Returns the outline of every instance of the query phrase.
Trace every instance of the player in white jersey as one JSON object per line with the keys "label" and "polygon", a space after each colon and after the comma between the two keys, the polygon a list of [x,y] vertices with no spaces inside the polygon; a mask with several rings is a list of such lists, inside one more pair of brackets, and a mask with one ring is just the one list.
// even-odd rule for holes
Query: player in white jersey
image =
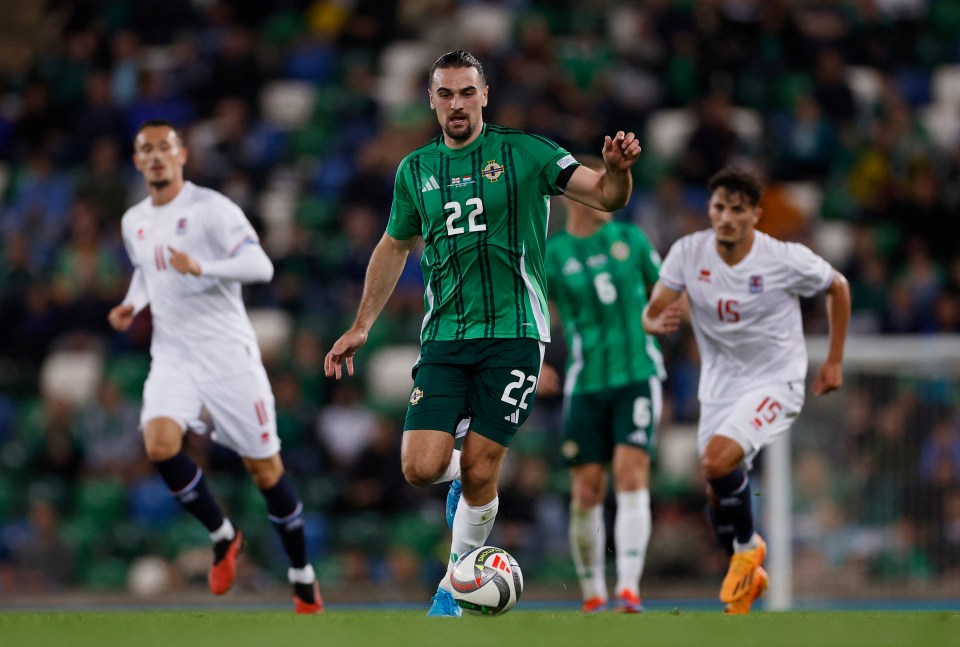
{"label": "player in white jersey", "polygon": [[687,294],[691,319],[701,358],[699,396],[701,411],[698,433],[698,449],[708,488],[709,511],[715,532],[732,557],[719,595],[729,613],[748,613],[753,601],[765,591],[768,576],[761,566],[767,549],[761,537],[754,531],[748,473],[758,451],[788,429],[800,412],[804,401],[807,358],[798,298],[825,292],[829,323],[829,353],[811,388],[819,396],[842,386],[842,358],[850,312],[850,289],[844,276],[802,244],[782,242],[754,229],[761,216],[761,185],[752,175],[730,166],[710,178],[709,216],[713,228],[680,238],[668,253],[643,318],[644,329],[650,334],[665,334],[679,329],[684,290]]}
{"label": "player in white jersey", "polygon": [[153,324],[150,371],[144,386],[141,425],[147,454],[178,501],[206,527],[214,544],[214,561],[207,576],[211,592],[224,595],[232,586],[236,573],[236,560],[243,543],[242,533],[226,518],[208,488],[202,471],[183,451],[183,436],[187,429],[205,433],[207,417],[213,420],[212,439],[236,451],[265,499],[268,514],[292,563],[287,575],[294,591],[294,610],[303,615],[323,610],[318,584],[307,554],[300,497],[284,473],[276,427],[274,399],[241,294],[241,283],[270,281],[274,268],[242,210],[220,193],[186,182],[182,173],[188,154],[176,129],[166,121],[146,121],[135,134],[133,162],[148,184],[149,196],[126,212],[122,221],[123,239],[135,270],[124,302],[112,309],[107,318],[115,329],[126,332],[137,313],[150,304]]}

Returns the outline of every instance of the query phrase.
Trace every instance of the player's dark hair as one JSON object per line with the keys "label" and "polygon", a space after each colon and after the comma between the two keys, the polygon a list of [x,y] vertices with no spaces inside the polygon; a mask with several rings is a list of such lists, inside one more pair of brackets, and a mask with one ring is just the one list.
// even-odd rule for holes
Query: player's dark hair
{"label": "player's dark hair", "polygon": [[134,135],[134,141],[142,130],[152,127],[167,127],[171,129],[182,144],[184,140],[177,126],[167,120],[161,119],[148,119],[140,123]]}
{"label": "player's dark hair", "polygon": [[428,83],[432,81],[436,69],[463,68],[475,68],[483,84],[486,85],[486,77],[482,66],[479,60],[472,54],[464,50],[455,50],[444,54],[437,59],[430,68],[428,76]]}
{"label": "player's dark hair", "polygon": [[756,177],[740,168],[733,166],[726,166],[711,177],[707,183],[711,194],[721,187],[731,194],[740,194],[753,206],[759,205],[762,192],[762,186]]}

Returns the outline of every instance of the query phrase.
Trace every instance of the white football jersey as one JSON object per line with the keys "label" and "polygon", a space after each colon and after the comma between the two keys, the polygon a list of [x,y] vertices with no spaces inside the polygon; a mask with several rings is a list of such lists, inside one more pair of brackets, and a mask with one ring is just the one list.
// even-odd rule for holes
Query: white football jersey
{"label": "white football jersey", "polygon": [[687,292],[693,326],[701,357],[699,400],[706,403],[732,400],[758,385],[806,379],[807,358],[798,296],[810,297],[830,286],[834,273],[830,264],[802,244],[783,242],[757,231],[752,247],[744,259],[731,268],[717,253],[714,230],[705,230],[683,237],[673,245],[660,269],[660,281],[670,289]]}
{"label": "white football jersey", "polygon": [[153,329],[151,356],[172,359],[190,368],[199,379],[238,373],[261,361],[256,337],[243,303],[240,282],[202,276],[183,275],[171,266],[169,246],[188,254],[199,262],[231,257],[245,244],[259,244],[257,234],[239,207],[219,192],[186,182],[179,194],[167,204],[154,206],[149,197],[130,208],[122,218],[122,231],[124,242],[132,263],[142,272],[152,313]]}

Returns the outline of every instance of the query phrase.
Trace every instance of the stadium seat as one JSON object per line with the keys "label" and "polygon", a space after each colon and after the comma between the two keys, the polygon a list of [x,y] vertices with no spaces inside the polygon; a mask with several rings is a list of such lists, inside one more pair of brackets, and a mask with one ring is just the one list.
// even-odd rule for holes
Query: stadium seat
{"label": "stadium seat", "polygon": [[263,245],[267,252],[275,257],[281,257],[287,254],[293,242],[293,233],[294,216],[298,202],[298,193],[296,185],[288,183],[274,183],[261,194],[259,204],[259,212],[264,225]]}
{"label": "stadium seat", "polygon": [[149,358],[146,354],[138,353],[127,353],[122,355],[114,356],[109,362],[105,372],[109,380],[115,382],[126,397],[138,401],[142,398],[143,386],[149,372],[150,362]]}
{"label": "stadium seat", "polygon": [[823,198],[823,193],[820,187],[816,183],[810,182],[791,182],[783,184],[792,203],[803,213],[806,221],[814,218],[819,219],[821,206]]}
{"label": "stadium seat", "polygon": [[385,47],[380,56],[379,66],[381,73],[378,79],[376,92],[379,100],[388,110],[405,104],[414,99],[414,91],[422,85],[413,82],[426,73],[433,61],[434,52],[432,46],[426,42],[410,41],[397,41]]}
{"label": "stadium seat", "polygon": [[153,475],[129,486],[130,519],[141,527],[148,529],[161,529],[167,527],[175,518],[179,510],[178,503],[162,480],[158,475]]}
{"label": "stadium seat", "polygon": [[[689,109],[658,110],[650,116],[645,132],[645,141],[658,156],[668,160],[677,160],[684,151],[687,141],[697,124],[696,113]],[[759,142],[763,129],[763,120],[756,110],[735,107],[732,111],[732,127],[744,142],[752,146]]]}
{"label": "stadium seat", "polygon": [[480,3],[465,6],[458,11],[459,30],[468,40],[468,49],[474,49],[479,46],[488,51],[496,51],[501,50],[509,46],[511,37],[514,17],[506,7]]}
{"label": "stadium seat", "polygon": [[411,370],[419,355],[419,347],[411,345],[395,345],[382,347],[372,354],[368,361],[368,366],[366,370],[368,394],[372,400],[380,404],[403,404],[407,402],[412,384]]}
{"label": "stadium seat", "polygon": [[308,123],[313,113],[315,98],[315,90],[310,83],[298,81],[278,80],[270,83],[261,91],[260,102],[264,119],[278,129],[286,131],[302,128]]}
{"label": "stadium seat", "polygon": [[248,314],[259,343],[261,353],[265,356],[275,356],[283,352],[289,345],[293,327],[292,315],[288,312],[273,308],[261,308],[259,309],[251,309]]}
{"label": "stadium seat", "polygon": [[696,115],[691,109],[669,109],[657,111],[651,115],[647,123],[645,135],[645,142],[658,156],[667,160],[676,160],[682,152],[689,136],[696,124]]}
{"label": "stadium seat", "polygon": [[853,248],[853,235],[851,226],[848,222],[836,221],[822,221],[814,231],[815,237],[815,251],[835,267],[844,267],[847,263]]}
{"label": "stadium seat", "polygon": [[735,107],[732,112],[733,122],[732,126],[742,140],[751,147],[758,145],[763,132],[763,120],[759,112],[752,109]]}
{"label": "stadium seat", "polygon": [[95,396],[101,380],[104,362],[101,353],[94,351],[57,351],[50,354],[42,365],[40,380],[42,392],[46,398],[63,399],[74,405],[83,405],[92,401]]}
{"label": "stadium seat", "polygon": [[861,110],[868,108],[878,101],[882,91],[883,81],[881,75],[875,68],[864,66],[847,66],[847,81]]}
{"label": "stadium seat", "polygon": [[105,478],[101,479],[81,481],[74,491],[74,507],[77,517],[91,519],[101,528],[111,529],[124,515],[126,507],[126,493],[123,484],[113,479]]}
{"label": "stadium seat", "polygon": [[943,149],[950,151],[960,142],[960,102],[951,103],[938,102],[919,110],[919,116],[920,120],[932,141]]}
{"label": "stadium seat", "polygon": [[936,68],[933,73],[933,102],[937,104],[941,104],[955,107],[960,105],[960,64],[952,65],[941,65]]}

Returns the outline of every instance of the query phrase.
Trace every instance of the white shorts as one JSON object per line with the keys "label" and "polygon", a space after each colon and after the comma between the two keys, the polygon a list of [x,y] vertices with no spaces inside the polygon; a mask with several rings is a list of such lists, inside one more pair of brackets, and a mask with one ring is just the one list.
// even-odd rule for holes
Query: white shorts
{"label": "white shorts", "polygon": [[184,368],[171,361],[154,360],[144,386],[140,423],[142,428],[150,420],[161,417],[171,418],[180,424],[183,431],[190,429],[202,434],[212,429],[206,418],[213,420],[211,439],[235,451],[242,457],[258,459],[267,458],[279,452],[280,443],[276,428],[275,403],[271,387],[264,368],[259,362],[243,373],[211,380],[197,380]]}
{"label": "white shorts", "polygon": [[717,403],[702,404],[698,432],[698,450],[701,457],[709,441],[715,435],[729,437],[738,443],[744,451],[744,464],[747,470],[751,469],[753,460],[761,448],[789,429],[802,410],[805,397],[805,385],[801,380],[787,383],[779,383],[749,391],[735,400]]}

